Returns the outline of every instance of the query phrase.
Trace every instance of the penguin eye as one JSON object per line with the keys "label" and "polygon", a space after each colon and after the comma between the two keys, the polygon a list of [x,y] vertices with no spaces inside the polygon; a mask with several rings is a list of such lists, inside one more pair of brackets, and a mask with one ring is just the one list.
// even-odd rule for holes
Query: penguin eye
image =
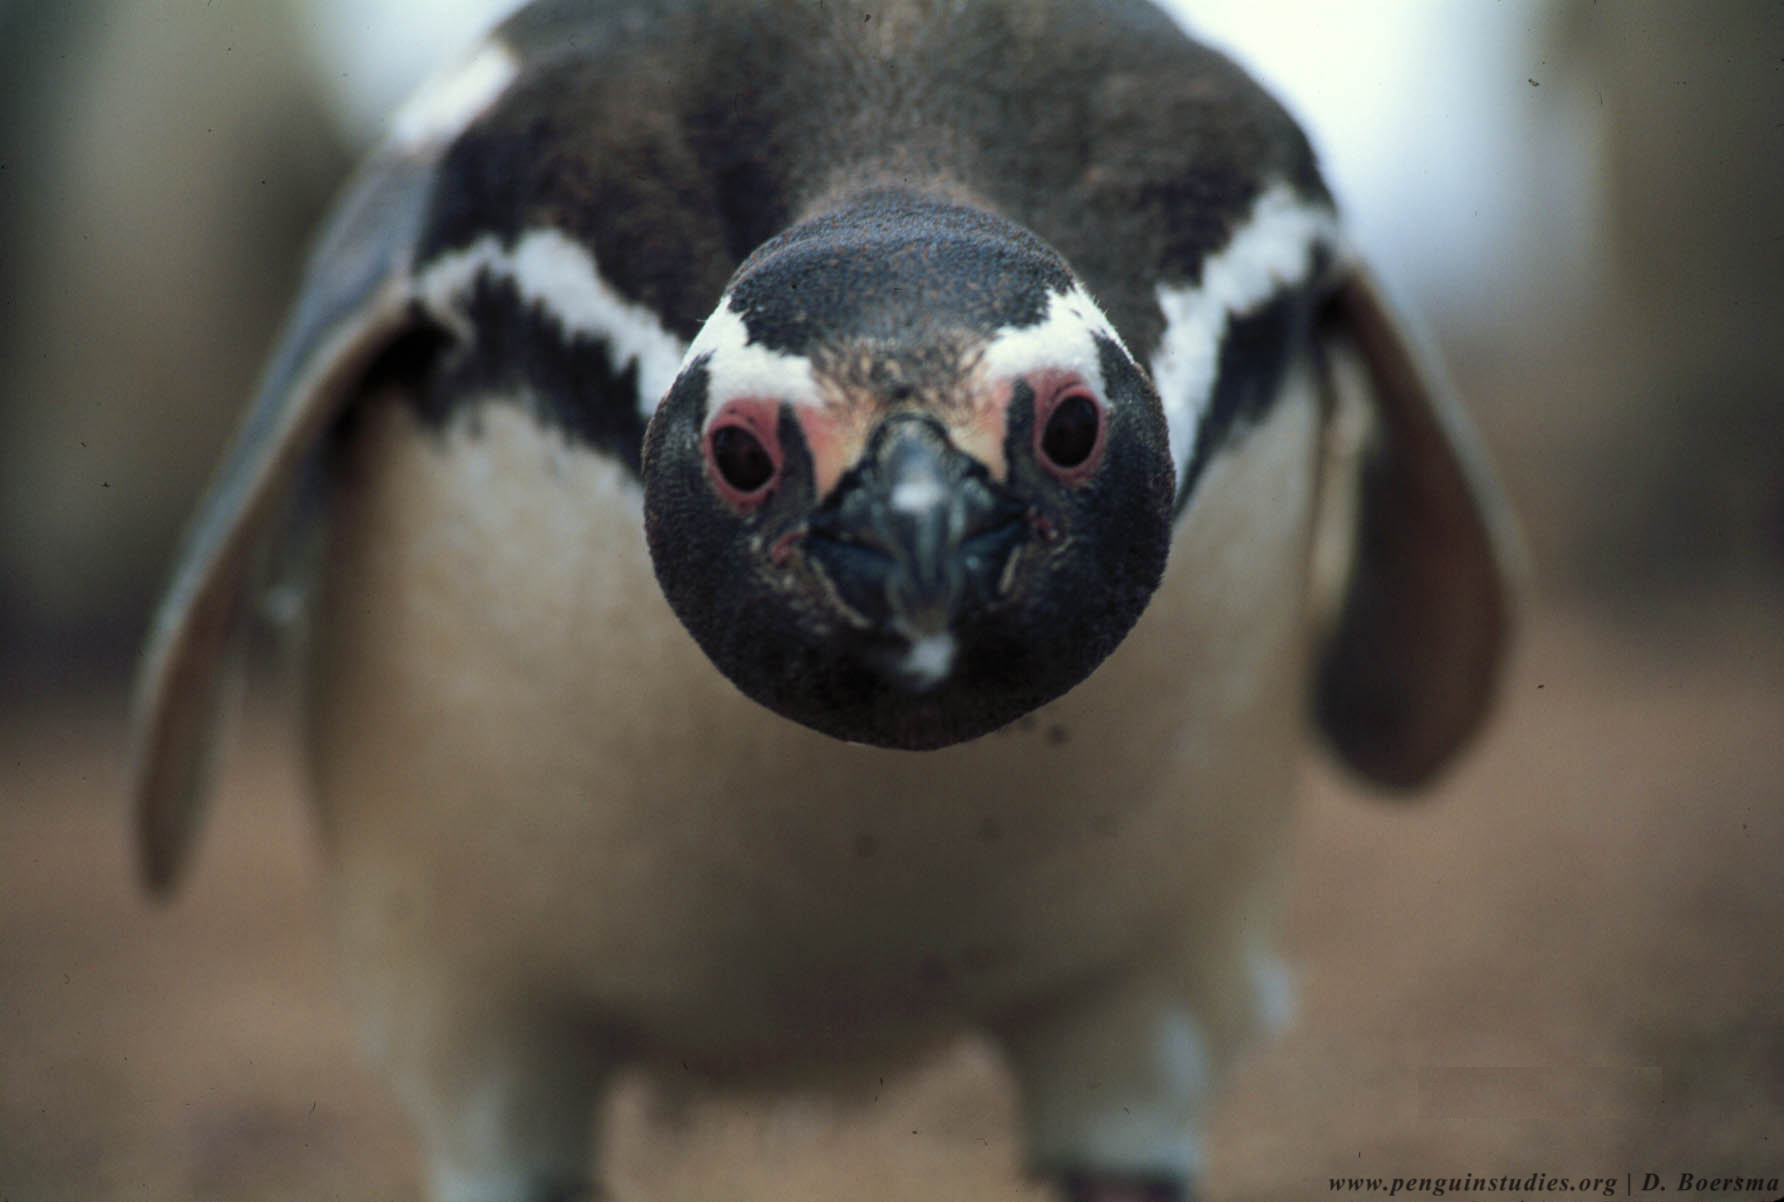
{"label": "penguin eye", "polygon": [[767,485],[775,473],[775,465],[767,449],[754,434],[742,426],[726,425],[713,430],[710,441],[712,462],[723,481],[739,494],[752,494]]}
{"label": "penguin eye", "polygon": [[1048,408],[1037,439],[1037,448],[1043,464],[1067,482],[1074,482],[1086,476],[1102,440],[1103,411],[1087,393],[1076,389],[1062,392]]}
{"label": "penguin eye", "polygon": [[708,473],[716,490],[734,508],[748,513],[766,499],[782,471],[782,450],[777,430],[780,408],[779,401],[743,397],[727,403],[710,423],[703,441]]}

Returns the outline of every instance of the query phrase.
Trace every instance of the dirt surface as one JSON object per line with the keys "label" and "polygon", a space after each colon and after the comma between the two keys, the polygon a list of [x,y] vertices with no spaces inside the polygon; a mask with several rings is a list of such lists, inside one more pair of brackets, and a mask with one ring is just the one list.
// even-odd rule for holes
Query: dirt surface
{"label": "dirt surface", "polygon": [[[1553,610],[1532,622],[1498,725],[1434,801],[1404,804],[1359,798],[1319,766],[1312,769],[1288,940],[1301,980],[1298,1024],[1245,1062],[1212,1132],[1207,1198],[1221,1202],[1329,1197],[1332,1176],[1612,1177],[1615,1197],[1653,1172],[1676,1198],[1681,1175],[1784,1177],[1784,631],[1776,606],[1703,603],[1671,621],[1620,627]],[[196,877],[171,908],[149,908],[132,884],[120,787],[120,704],[113,701],[14,718],[0,729],[0,1199],[419,1199],[414,1156],[398,1111],[359,1061],[330,965],[314,859],[289,738],[266,716],[251,717],[231,759]],[[987,1050],[963,1045],[851,1111],[813,1100],[700,1101],[669,1114],[643,1082],[627,1081],[608,1110],[610,1178],[615,1199],[1011,1200],[1046,1196],[1019,1179],[1009,1083]],[[1494,1198],[1562,1196],[1540,1188],[1445,1196]]]}

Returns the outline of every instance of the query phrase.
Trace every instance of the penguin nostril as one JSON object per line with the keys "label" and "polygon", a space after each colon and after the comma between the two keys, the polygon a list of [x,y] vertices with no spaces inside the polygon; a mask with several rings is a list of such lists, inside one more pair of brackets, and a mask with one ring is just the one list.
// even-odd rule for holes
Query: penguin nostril
{"label": "penguin nostril", "polygon": [[991,485],[981,478],[970,482],[963,492],[959,507],[961,511],[960,522],[962,539],[968,539],[1014,526],[1020,526],[1027,517],[1028,507],[1002,489]]}
{"label": "penguin nostril", "polygon": [[835,597],[860,625],[878,627],[890,624],[892,617],[892,601],[899,569],[897,560],[885,549],[843,530],[821,530],[815,523],[801,544],[805,560],[828,585]]}

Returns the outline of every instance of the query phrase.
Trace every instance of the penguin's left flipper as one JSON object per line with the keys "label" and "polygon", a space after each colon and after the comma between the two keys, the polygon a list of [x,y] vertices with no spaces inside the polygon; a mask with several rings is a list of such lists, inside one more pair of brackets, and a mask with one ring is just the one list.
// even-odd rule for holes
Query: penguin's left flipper
{"label": "penguin's left flipper", "polygon": [[1414,789],[1428,782],[1479,729],[1498,689],[1512,637],[1517,601],[1528,573],[1524,549],[1489,462],[1435,355],[1425,350],[1418,328],[1392,307],[1377,277],[1354,265],[1325,304],[1319,342],[1331,403],[1331,436],[1354,444],[1328,457],[1328,502],[1354,488],[1341,507],[1344,530],[1332,531],[1349,545],[1331,626],[1321,650],[1314,699],[1316,723],[1342,760],[1365,778],[1394,789]]}
{"label": "penguin's left flipper", "polygon": [[251,591],[249,579],[260,534],[309,448],[359,390],[368,367],[413,320],[411,256],[431,196],[437,159],[434,147],[394,147],[373,158],[350,184],[312,253],[306,281],[256,394],[182,544],[173,578],[150,631],[134,697],[129,777],[135,803],[140,874],[151,893],[167,893],[185,868],[214,765],[220,709],[232,674],[227,670]]}

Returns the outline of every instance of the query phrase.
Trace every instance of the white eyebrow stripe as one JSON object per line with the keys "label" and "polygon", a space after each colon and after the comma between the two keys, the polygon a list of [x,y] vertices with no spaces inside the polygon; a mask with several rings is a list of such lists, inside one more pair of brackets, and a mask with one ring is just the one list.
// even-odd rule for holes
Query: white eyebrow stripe
{"label": "white eyebrow stripe", "polygon": [[1341,253],[1342,238],[1336,213],[1328,203],[1306,199],[1280,181],[1263,191],[1224,247],[1203,259],[1200,282],[1192,285],[1158,285],[1157,298],[1166,326],[1151,363],[1153,379],[1165,411],[1171,453],[1180,491],[1195,450],[1193,441],[1216,384],[1221,347],[1229,323],[1280,295],[1311,283],[1319,249]]}
{"label": "white eyebrow stripe", "polygon": [[395,113],[389,127],[389,142],[397,148],[411,152],[456,138],[495,103],[520,72],[520,59],[513,49],[500,40],[491,38],[465,58],[430,77]]}
{"label": "white eyebrow stripe", "polygon": [[511,283],[523,301],[537,306],[556,321],[565,334],[605,341],[613,372],[623,372],[629,364],[637,364],[637,412],[647,422],[675,379],[687,350],[686,344],[664,326],[656,313],[646,306],[627,299],[602,277],[592,253],[580,243],[551,227],[525,231],[510,248],[493,235],[484,235],[467,247],[432,260],[418,275],[417,290],[429,311],[448,323],[463,324],[462,304],[480,276]]}
{"label": "white eyebrow stripe", "polygon": [[1096,337],[1102,336],[1123,347],[1120,336],[1091,296],[1076,283],[1066,292],[1049,294],[1047,312],[1037,323],[1026,326],[1009,326],[998,330],[987,344],[981,356],[981,369],[993,380],[1017,378],[1043,368],[1075,370],[1093,386],[1099,396],[1107,395]]}
{"label": "white eyebrow stripe", "polygon": [[769,397],[803,408],[821,408],[824,403],[808,357],[775,350],[763,344],[751,342],[744,316],[731,307],[731,297],[727,293],[686,350],[684,366],[707,354],[709,418],[728,400],[743,397]]}

